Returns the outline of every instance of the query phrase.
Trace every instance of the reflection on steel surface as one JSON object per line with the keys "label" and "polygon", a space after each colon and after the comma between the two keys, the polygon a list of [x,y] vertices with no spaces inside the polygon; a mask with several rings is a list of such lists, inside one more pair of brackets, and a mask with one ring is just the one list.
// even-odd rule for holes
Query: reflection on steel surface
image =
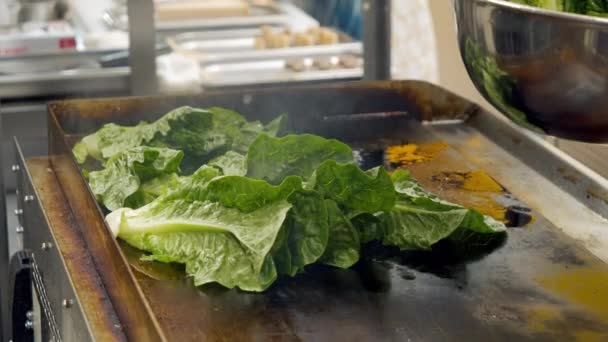
{"label": "reflection on steel surface", "polygon": [[519,5],[498,0],[457,0],[455,4],[458,27],[458,36],[461,53],[472,81],[488,101],[512,120],[528,128],[536,127],[547,133],[560,137],[592,142],[608,142],[608,19],[556,12]]}

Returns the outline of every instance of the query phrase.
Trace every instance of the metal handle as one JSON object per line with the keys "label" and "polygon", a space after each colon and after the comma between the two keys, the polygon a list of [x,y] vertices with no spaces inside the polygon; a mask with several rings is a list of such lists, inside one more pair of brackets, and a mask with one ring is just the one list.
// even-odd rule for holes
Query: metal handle
{"label": "metal handle", "polygon": [[11,308],[11,315],[10,319],[12,327],[12,341],[34,341],[33,329],[31,318],[32,307],[33,307],[31,286],[32,282],[31,257],[30,253],[26,251],[19,251],[12,256],[10,265],[11,285],[9,289],[10,293],[9,297]]}

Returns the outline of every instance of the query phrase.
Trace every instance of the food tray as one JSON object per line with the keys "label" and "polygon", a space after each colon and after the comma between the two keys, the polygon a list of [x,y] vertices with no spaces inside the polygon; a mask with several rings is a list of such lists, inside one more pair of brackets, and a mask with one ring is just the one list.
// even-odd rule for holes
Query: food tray
{"label": "food tray", "polygon": [[[220,36],[206,32],[192,32],[180,34],[167,39],[169,45],[176,51],[198,61],[200,68],[200,85],[207,89],[249,85],[270,84],[289,82],[302,83],[313,81],[332,81],[359,80],[363,77],[362,43],[354,41],[351,37],[342,32],[337,32],[339,40],[338,44],[306,46],[259,50],[255,49],[254,45],[255,37],[261,34],[261,29],[226,31]],[[323,58],[329,60],[335,60],[330,67],[322,68],[315,66],[315,62]],[[349,67],[340,64],[339,59],[346,56],[354,60],[355,64]],[[289,63],[294,61],[307,65],[298,71],[289,67]]]}
{"label": "food tray", "polygon": [[[213,32],[206,31],[181,33],[167,38],[168,44],[178,50],[186,52],[207,54],[217,52],[239,52],[258,51],[255,47],[255,39],[263,33],[259,27],[254,29],[230,30],[225,30]],[[340,44],[353,43],[354,39],[345,33],[336,31],[338,35],[338,40],[337,44],[329,45],[322,45],[327,49],[335,51],[341,49]],[[347,48],[353,49],[355,45],[347,46]],[[272,49],[268,51],[276,51]]]}
{"label": "food tray", "polygon": [[[306,17],[306,21],[313,20],[296,7],[290,4],[272,4],[264,5],[252,4],[250,7],[250,15],[246,16],[214,18],[206,18],[199,20],[157,21],[156,26],[156,31],[175,31],[221,29],[258,27],[262,25],[280,26],[283,27],[293,24],[294,15]],[[126,3],[118,3],[113,7],[105,11],[102,17],[108,28],[126,31],[128,30],[128,20]]]}
{"label": "food tray", "polygon": [[[385,81],[234,92],[209,93],[198,96],[121,98],[56,102],[49,105],[49,157],[54,171],[95,264],[90,272],[98,272],[128,337],[134,340],[260,340],[283,340],[476,341],[503,340],[507,341],[608,340],[608,221],[607,181],[544,141],[540,138],[432,84],[410,81]],[[447,199],[491,211],[492,203],[506,206],[511,227],[503,244],[490,245],[463,251],[441,246],[431,252],[392,252],[381,255],[370,254],[348,271],[316,266],[293,278],[280,278],[266,293],[254,294],[212,285],[197,288],[172,266],[138,263],[139,252],[113,239],[101,212],[69,150],[80,137],[94,131],[105,123],[135,124],[141,120],[153,120],[181,104],[201,107],[223,106],[237,110],[249,118],[267,121],[280,113],[289,112],[291,129],[339,138],[355,147],[365,167],[384,162],[384,147],[412,142],[433,149],[424,161],[407,166],[424,186]],[[502,186],[499,192],[470,191],[449,176],[483,171]]]}

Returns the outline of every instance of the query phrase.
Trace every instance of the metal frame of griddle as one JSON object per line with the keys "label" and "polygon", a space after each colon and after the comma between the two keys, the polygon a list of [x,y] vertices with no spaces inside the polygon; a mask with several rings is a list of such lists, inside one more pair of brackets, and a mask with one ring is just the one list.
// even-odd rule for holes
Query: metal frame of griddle
{"label": "metal frame of griddle", "polygon": [[93,263],[79,232],[74,229],[71,214],[46,157],[33,161],[29,158],[40,156],[39,142],[14,139],[19,169],[18,173],[19,207],[25,213],[21,217],[22,224],[25,228],[22,234],[23,249],[31,256],[30,262],[33,270],[34,292],[42,310],[31,312],[36,317],[33,329],[37,329],[42,341],[76,341],[125,340],[122,329],[97,273],[88,271]]}

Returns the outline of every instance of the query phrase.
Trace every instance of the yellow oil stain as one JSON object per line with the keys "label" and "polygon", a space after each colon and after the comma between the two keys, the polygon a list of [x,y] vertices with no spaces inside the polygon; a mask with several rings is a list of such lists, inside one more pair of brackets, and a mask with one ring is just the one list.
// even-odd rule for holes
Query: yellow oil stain
{"label": "yellow oil stain", "polygon": [[535,305],[526,310],[527,314],[526,327],[529,333],[534,334],[544,333],[555,334],[555,330],[556,326],[566,327],[573,338],[572,341],[579,342],[586,342],[607,341],[608,337],[608,332],[598,330],[588,327],[580,327],[572,324],[563,314],[562,309],[557,306],[545,304]]}
{"label": "yellow oil stain", "polygon": [[579,331],[574,333],[575,339],[578,342],[606,342],[608,339],[608,333],[604,333],[592,331],[584,330],[583,331]]}
{"label": "yellow oil stain", "polygon": [[553,320],[560,320],[562,315],[560,310],[554,306],[544,305],[540,305],[538,306],[533,306],[528,313],[527,327],[530,331],[534,333],[545,332],[548,330],[546,326],[547,323]]}
{"label": "yellow oil stain", "polygon": [[[456,197],[451,199],[463,206],[471,208],[502,222],[507,223],[506,213],[508,209],[503,205],[497,202],[494,198],[504,191],[503,187],[483,170],[476,171],[456,172],[442,172],[433,176],[432,180],[439,184],[446,195]],[[461,190],[472,192],[463,196]],[[458,192],[445,192],[446,189],[453,189]]]}
{"label": "yellow oil stain", "polygon": [[483,170],[476,170],[478,171],[454,172],[442,172],[433,176],[432,179],[437,182],[441,183],[444,188],[458,188],[469,191],[500,193],[504,192],[504,188]]}
{"label": "yellow oil stain", "polygon": [[498,193],[503,191],[503,188],[491,177],[483,170],[478,170],[466,174],[462,188],[465,190],[474,191],[479,191],[496,192]]}
{"label": "yellow oil stain", "polygon": [[487,202],[481,205],[474,205],[470,207],[476,210],[483,214],[491,217],[500,222],[504,223],[508,223],[508,219],[506,218],[507,208],[493,200],[487,197]]}
{"label": "yellow oil stain", "polygon": [[482,141],[480,137],[476,136],[475,136],[468,139],[467,142],[468,147],[474,148],[478,148],[482,146]]}
{"label": "yellow oil stain", "polygon": [[584,309],[595,316],[601,321],[608,325],[608,270],[595,267],[582,267],[578,268],[570,268],[539,280],[539,284],[545,289],[565,301]]}
{"label": "yellow oil stain", "polygon": [[422,144],[410,144],[391,146],[386,149],[385,155],[389,163],[401,166],[410,165],[417,163],[420,163],[428,161],[434,158],[439,153],[448,147],[447,143],[439,142],[434,143]]}

